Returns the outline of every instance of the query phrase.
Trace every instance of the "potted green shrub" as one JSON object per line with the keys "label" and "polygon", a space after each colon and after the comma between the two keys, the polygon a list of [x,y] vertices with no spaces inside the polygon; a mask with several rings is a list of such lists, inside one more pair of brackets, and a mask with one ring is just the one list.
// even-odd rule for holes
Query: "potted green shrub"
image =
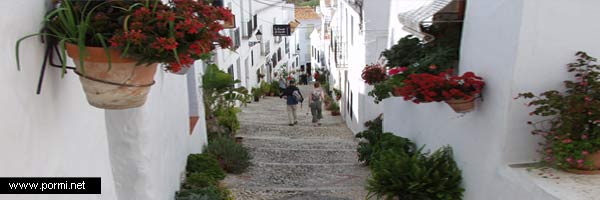
{"label": "potted green shrub", "polygon": [[537,95],[526,93],[519,94],[519,98],[534,99],[526,105],[536,107],[529,115],[542,117],[542,120],[526,122],[534,127],[533,134],[542,136],[545,140],[540,145],[544,157],[543,161],[551,166],[577,173],[588,174],[600,174],[600,81],[600,66],[596,62],[596,58],[591,57],[584,52],[577,52],[577,62],[568,64],[568,71],[574,73],[575,80],[564,81],[565,91],[561,92],[554,90],[547,91]]}
{"label": "potted green shrub", "polygon": [[330,104],[329,108],[331,112],[332,115],[334,116],[338,116],[340,115],[340,111],[339,108],[340,110],[338,103],[335,101],[334,101]]}
{"label": "potted green shrub", "polygon": [[261,92],[260,88],[253,88],[252,90],[252,94],[255,102],[258,102],[260,98],[262,95],[262,90]]}
{"label": "potted green shrub", "polygon": [[[103,1],[88,1],[62,0],[44,17],[45,32],[26,36],[18,40],[16,47],[18,64],[19,62],[19,46],[22,40],[39,34],[57,41],[62,53],[62,60],[66,60],[67,55],[73,59],[88,101],[92,106],[109,109],[122,109],[138,107],[144,104],[150,88],[154,83],[153,79],[158,63],[164,63],[167,71],[176,72],[191,65],[196,59],[207,58],[215,42],[224,47],[231,46],[231,39],[218,33],[223,28],[218,22],[232,17],[231,12],[223,8],[214,7],[202,1],[186,0],[164,2],[159,0]],[[63,61],[63,71],[67,66]]]}

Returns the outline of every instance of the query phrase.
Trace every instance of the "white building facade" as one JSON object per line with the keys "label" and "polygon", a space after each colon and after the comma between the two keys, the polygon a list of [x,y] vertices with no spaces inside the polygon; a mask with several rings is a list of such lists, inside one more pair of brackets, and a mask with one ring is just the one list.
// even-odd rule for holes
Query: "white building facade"
{"label": "white building facade", "polygon": [[0,25],[8,30],[0,36],[3,52],[1,62],[0,89],[4,94],[0,101],[1,110],[0,115],[0,150],[0,159],[4,162],[0,166],[0,177],[101,177],[101,194],[67,195],[22,195],[0,194],[0,199],[21,200],[29,199],[126,200],[138,199],[157,200],[173,199],[184,175],[187,157],[191,153],[200,153],[206,142],[206,133],[204,120],[199,120],[195,126],[190,126],[190,117],[204,118],[202,95],[198,85],[201,81],[202,63],[197,63],[195,71],[185,76],[166,73],[159,69],[154,78],[156,82],[150,90],[147,101],[142,107],[124,110],[104,110],[92,107],[88,103],[77,75],[70,70],[62,79],[60,69],[48,67],[45,72],[40,95],[35,95],[46,46],[37,38],[26,40],[21,46],[21,70],[17,71],[15,59],[15,43],[17,39],[40,30],[42,21],[49,5],[37,0],[23,0],[16,4],[8,4],[0,8]]}
{"label": "white building facade", "polygon": [[[479,102],[476,110],[464,115],[455,114],[445,103],[416,104],[397,98],[389,98],[384,101],[384,129],[417,142],[418,145],[426,145],[430,149],[436,149],[447,144],[453,147],[455,158],[462,169],[465,189],[465,200],[504,200],[509,199],[532,200],[575,199],[594,199],[573,191],[586,189],[581,185],[559,179],[544,182],[542,178],[526,175],[526,169],[511,167],[514,163],[528,163],[540,160],[540,155],[537,153],[539,138],[530,134],[531,128],[526,122],[533,119],[528,114],[532,109],[525,106],[525,101],[512,99],[519,93],[531,91],[535,93],[562,88],[562,81],[572,78],[566,69],[566,64],[573,62],[577,51],[585,51],[593,56],[600,57],[600,41],[595,34],[600,30],[600,26],[592,26],[600,16],[594,9],[600,6],[600,2],[592,1],[492,0],[475,1],[467,0],[466,4],[460,53],[459,74],[471,71],[484,78],[486,84],[483,95],[484,101]],[[393,45],[402,37],[409,33],[402,30],[406,25],[399,22],[399,15],[421,8],[415,5],[428,6],[421,1],[392,0],[390,8],[389,28],[389,44]],[[432,1],[428,3],[442,3],[451,1]]]}
{"label": "white building facade", "polygon": [[329,63],[328,67],[331,74],[330,81],[334,87],[342,91],[340,106],[342,115],[350,129],[355,133],[364,129],[363,123],[378,116],[382,111],[381,105],[375,104],[372,97],[368,96],[371,87],[362,81],[361,74],[366,65],[378,62],[380,58],[380,53],[387,48],[389,1],[336,0],[332,1],[321,1],[322,13],[326,19],[331,19],[325,26],[329,33],[322,34],[321,39],[326,42],[330,39],[327,45],[322,45],[328,48],[323,60]]}
{"label": "white building facade", "polygon": [[[276,2],[272,1],[248,0],[223,0],[224,6],[230,8],[235,16],[236,28],[225,30],[224,33],[232,37],[234,46],[230,49],[224,49],[216,50],[214,62],[223,70],[228,72],[242,82],[237,86],[243,86],[247,88],[257,87],[261,80],[269,82],[279,78],[274,76],[279,74],[282,69],[291,70],[291,66],[292,55],[296,54],[295,42],[297,41],[294,35],[288,36],[273,36],[272,27],[276,24],[290,24],[294,19],[294,5],[281,1]],[[256,37],[259,32],[262,34],[260,40]],[[265,77],[259,80],[259,74]]]}

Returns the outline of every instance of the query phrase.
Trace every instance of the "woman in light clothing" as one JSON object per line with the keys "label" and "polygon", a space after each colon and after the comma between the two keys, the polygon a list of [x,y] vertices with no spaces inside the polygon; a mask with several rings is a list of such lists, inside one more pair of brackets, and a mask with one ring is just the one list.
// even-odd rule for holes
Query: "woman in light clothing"
{"label": "woman in light clothing", "polygon": [[312,122],[315,123],[320,126],[322,124],[318,121],[323,118],[322,113],[322,102],[324,98],[324,93],[322,89],[320,88],[320,84],[321,83],[317,82],[314,85],[314,89],[311,94],[309,100],[309,105],[311,109],[312,118]]}

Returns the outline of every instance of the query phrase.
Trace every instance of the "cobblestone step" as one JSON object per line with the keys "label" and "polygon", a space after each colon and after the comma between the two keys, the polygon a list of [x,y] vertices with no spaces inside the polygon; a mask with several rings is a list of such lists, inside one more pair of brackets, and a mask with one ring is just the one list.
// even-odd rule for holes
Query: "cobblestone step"
{"label": "cobblestone step", "polygon": [[329,127],[295,126],[290,126],[255,124],[250,125],[245,125],[238,131],[238,135],[242,137],[257,136],[276,136],[292,138],[308,138],[315,137],[336,138],[340,138],[351,139],[355,137],[351,134],[349,134],[348,128],[335,126],[336,127]]}
{"label": "cobblestone step", "polygon": [[340,188],[235,188],[231,189],[236,195],[236,200],[259,200],[257,199],[266,200],[364,200],[366,196],[361,187],[342,187]]}
{"label": "cobblestone step", "polygon": [[309,164],[324,164],[347,163],[356,164],[357,159],[357,152],[353,150],[319,149],[283,149],[279,148],[275,149],[271,148],[267,149],[263,148],[254,148],[250,150],[255,162],[260,162],[267,163],[265,162],[282,163]]}
{"label": "cobblestone step", "polygon": [[[223,183],[232,190],[236,200],[352,200],[365,199],[367,193],[365,189],[366,181],[370,171],[358,163],[356,149],[358,142],[340,116],[331,116],[328,110],[323,112],[324,117],[321,121],[322,126],[314,126],[308,113],[309,109],[306,103],[298,111],[298,124],[294,126],[288,126],[285,101],[277,97],[267,97],[256,103],[252,103],[242,109],[238,116],[241,128],[237,135],[243,138],[242,143],[251,150],[253,165],[245,173],[238,175],[228,175]],[[303,94],[307,94],[312,87],[304,86],[300,88]]]}
{"label": "cobblestone step", "polygon": [[329,164],[315,165],[305,164],[307,165],[297,164],[292,165],[286,164],[271,164],[255,163],[247,172],[238,176],[231,175],[226,179],[227,185],[231,187],[262,187],[285,188],[304,188],[308,187],[315,188],[338,187],[364,186],[367,177],[369,173],[367,168],[357,164],[349,165],[339,165]]}
{"label": "cobblestone step", "polygon": [[354,140],[332,138],[334,139],[297,139],[270,137],[247,137],[243,139],[243,145],[244,145],[250,148],[278,148],[301,149],[326,149],[349,150],[355,150],[358,142]]}

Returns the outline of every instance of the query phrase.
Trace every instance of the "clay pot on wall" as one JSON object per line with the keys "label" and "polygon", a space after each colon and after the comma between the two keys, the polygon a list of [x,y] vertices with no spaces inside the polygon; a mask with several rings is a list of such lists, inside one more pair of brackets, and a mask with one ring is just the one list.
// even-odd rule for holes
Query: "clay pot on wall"
{"label": "clay pot on wall", "polygon": [[66,44],[67,55],[72,58],[76,66],[76,73],[80,76],[80,80],[87,99],[90,105],[98,108],[109,109],[123,109],[139,107],[145,103],[151,86],[156,82],[153,79],[156,72],[157,64],[143,65],[136,65],[137,61],[120,57],[120,52],[110,49],[110,66],[108,60],[109,60],[105,49],[100,47],[85,47],[88,56],[83,57],[83,66],[81,66],[80,59],[80,54],[78,46],[73,44]]}
{"label": "clay pot on wall", "polygon": [[466,113],[474,110],[475,106],[474,98],[469,98],[471,99],[456,99],[446,100],[445,102],[457,113]]}
{"label": "clay pot on wall", "polygon": [[573,169],[567,169],[566,171],[577,174],[600,174],[600,151],[597,151],[596,153],[588,155],[584,158],[585,163],[591,163],[591,166],[587,165],[579,167],[577,166],[573,166]]}

